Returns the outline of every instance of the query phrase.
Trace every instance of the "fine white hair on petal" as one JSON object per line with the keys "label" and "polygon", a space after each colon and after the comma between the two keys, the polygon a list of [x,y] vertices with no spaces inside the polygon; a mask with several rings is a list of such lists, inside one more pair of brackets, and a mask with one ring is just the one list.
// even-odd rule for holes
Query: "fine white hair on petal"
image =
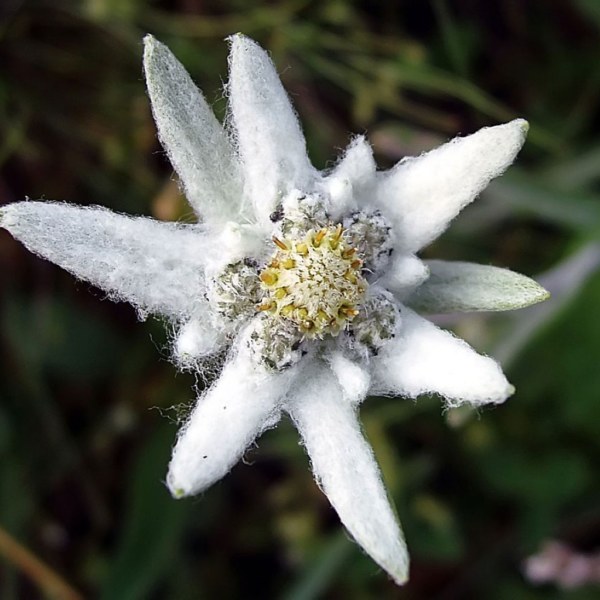
{"label": "fine white hair on petal", "polygon": [[429,260],[427,264],[431,274],[430,278],[410,296],[408,303],[411,307],[430,313],[439,313],[477,311],[501,311],[518,309],[544,301],[550,296],[549,292],[529,277],[503,268],[457,261]]}
{"label": "fine white hair on petal", "polygon": [[429,278],[429,269],[425,263],[413,254],[404,254],[396,253],[391,259],[385,273],[378,282],[379,284],[393,293],[397,299],[401,301],[409,295]]}
{"label": "fine white hair on petal", "polygon": [[257,221],[265,227],[270,227],[269,215],[273,213],[280,198],[296,187],[310,192],[313,180],[317,174],[307,157],[305,140],[295,113],[268,54],[252,40],[240,34],[230,36],[231,49],[229,59],[230,77],[228,85],[229,105],[244,174],[244,196],[252,203]]}
{"label": "fine white hair on petal", "polygon": [[357,362],[349,359],[339,350],[328,352],[327,359],[332,370],[335,375],[343,393],[344,399],[352,404],[358,404],[364,400],[370,387],[370,372]]}
{"label": "fine white hair on petal", "polygon": [[399,248],[415,252],[439,236],[446,228],[452,219],[484,189],[491,179],[501,174],[513,161],[524,142],[528,128],[527,122],[522,119],[516,119],[506,124],[482,129],[472,135],[456,138],[450,142],[421,156],[402,160],[393,169],[381,174],[377,187],[376,200],[382,211],[391,219]]}
{"label": "fine white hair on petal", "polygon": [[366,192],[374,181],[376,166],[371,147],[364,135],[355,136],[346,149],[342,157],[327,177],[323,180],[322,185],[328,193],[331,199],[331,215],[334,220],[339,219],[348,213],[364,207],[365,202],[358,203],[357,199],[370,195]]}
{"label": "fine white hair on petal", "polygon": [[159,222],[149,218],[124,216],[99,207],[85,208],[62,203],[25,201],[4,206],[0,212],[0,224],[32,252],[57,264],[77,277],[85,280],[108,292],[112,298],[129,302],[137,308],[141,316],[151,313],[165,316],[175,320],[183,320],[195,312],[202,302],[205,289],[204,272],[206,265],[215,251],[213,242],[205,227]]}
{"label": "fine white hair on petal", "polygon": [[167,485],[173,496],[177,498],[200,493],[225,475],[239,460],[256,437],[279,421],[281,410],[281,401],[296,373],[295,369],[274,373],[267,371],[254,360],[247,345],[247,334],[253,328],[251,323],[238,337],[232,349],[232,353],[218,379],[199,399],[187,422],[180,431],[172,456],[167,477]]}
{"label": "fine white hair on petal", "polygon": [[402,534],[384,487],[379,470],[371,449],[362,434],[355,408],[342,399],[343,392],[332,373],[326,368],[313,366],[303,379],[303,384],[293,391],[286,408],[300,433],[310,459],[316,480],[337,512],[343,524],[358,544],[399,584],[405,583],[408,576],[408,554]]}
{"label": "fine white hair on petal", "polygon": [[263,257],[267,251],[266,245],[272,243],[270,239],[266,241],[254,225],[250,224],[242,224],[234,222],[227,222],[222,227],[215,239],[221,251],[214,258],[207,272],[212,275],[216,274],[228,264],[248,258],[258,258]]}
{"label": "fine white hair on petal", "polygon": [[192,368],[196,366],[198,360],[216,352],[226,343],[226,337],[222,329],[214,326],[208,318],[201,319],[196,317],[184,324],[179,330],[176,335],[173,349],[174,357],[179,365],[184,368]]}
{"label": "fine white hair on petal", "polygon": [[389,342],[371,362],[373,382],[370,393],[402,395],[414,398],[422,394],[437,393],[445,398],[449,406],[453,407],[463,403],[478,405],[503,402],[514,392],[514,388],[506,379],[498,363],[488,357],[478,354],[467,343],[448,332],[440,329],[404,306],[401,310],[402,321],[394,339]]}
{"label": "fine white hair on petal", "polygon": [[241,176],[234,150],[223,128],[214,115],[209,105],[184,68],[167,47],[148,34],[144,39],[144,67],[148,91],[160,140],[181,180],[187,198],[197,215],[207,222],[219,222],[235,219],[240,210]]}

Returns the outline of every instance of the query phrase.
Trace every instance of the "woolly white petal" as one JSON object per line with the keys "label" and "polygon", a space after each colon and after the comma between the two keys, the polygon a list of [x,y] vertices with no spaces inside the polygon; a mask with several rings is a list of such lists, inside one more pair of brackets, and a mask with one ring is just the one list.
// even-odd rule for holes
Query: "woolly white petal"
{"label": "woolly white petal", "polygon": [[408,555],[402,535],[382,482],[379,470],[370,447],[362,435],[355,409],[342,399],[342,390],[331,373],[327,369],[315,367],[307,375],[301,388],[296,390],[286,407],[301,435],[312,464],[315,478],[337,512],[341,521],[358,544],[399,584],[406,582],[408,573]]}
{"label": "woolly white petal", "polygon": [[388,267],[378,283],[385,288],[393,292],[396,297],[401,301],[415,289],[426,281],[429,276],[429,269],[427,265],[417,257],[411,254],[402,254],[396,253],[392,257]]}
{"label": "woolly white petal", "polygon": [[280,415],[280,401],[287,391],[295,370],[291,369],[281,373],[272,374],[261,367],[252,359],[245,337],[242,333],[236,343],[233,355],[225,366],[219,378],[198,401],[188,421],[181,430],[174,448],[166,483],[173,496],[178,498],[200,493],[222,477],[239,461],[245,451],[258,435],[278,422]]}
{"label": "woolly white petal", "polygon": [[366,195],[365,192],[373,182],[376,170],[376,166],[371,147],[364,136],[357,136],[350,143],[341,159],[331,172],[324,180],[322,184],[331,199],[330,213],[334,220],[338,220],[345,215],[362,207],[358,205],[356,199]]}
{"label": "woolly white petal", "polygon": [[357,404],[363,401],[367,394],[370,384],[370,373],[357,362],[349,359],[340,351],[333,351],[328,354],[327,359],[333,372],[335,375],[343,393],[344,399],[352,404]]}
{"label": "woolly white petal", "polygon": [[428,393],[437,393],[444,397],[451,407],[465,402],[475,405],[490,403],[501,403],[514,392],[513,386],[509,384],[497,363],[490,358],[478,354],[464,341],[437,327],[407,308],[401,308],[402,322],[395,338],[383,347],[378,356],[372,359],[372,374],[374,383],[371,389],[371,394],[395,394],[413,397]]}
{"label": "woolly white petal", "polygon": [[220,328],[215,327],[207,318],[201,319],[197,318],[193,318],[182,326],[179,330],[176,337],[174,345],[174,357],[182,368],[193,368],[198,360],[218,351],[226,342],[226,336],[224,331]]}
{"label": "woolly white petal", "polygon": [[144,66],[148,91],[160,140],[181,180],[187,198],[197,214],[207,221],[221,221],[234,219],[240,205],[241,189],[239,166],[234,158],[234,151],[223,129],[202,94],[194,84],[187,72],[167,47],[148,34],[144,39]]}
{"label": "woolly white petal", "polygon": [[102,208],[86,208],[60,203],[27,201],[4,206],[0,211],[0,224],[31,251],[55,263],[80,278],[90,282],[108,292],[111,297],[130,302],[143,314],[150,312],[178,319],[191,315],[203,304],[204,280],[203,271],[211,253],[213,245],[203,226],[186,226],[160,222],[147,218],[123,216]]}
{"label": "woolly white petal", "polygon": [[415,252],[432,241],[444,231],[451,220],[485,188],[491,179],[501,174],[512,162],[523,144],[528,128],[528,123],[521,118],[506,124],[482,129],[467,137],[457,138],[446,144],[421,156],[403,160],[392,169],[381,175],[377,191],[377,201],[392,221],[399,247]]}
{"label": "woolly white petal", "polygon": [[280,198],[292,189],[310,189],[315,172],[308,159],[306,152],[306,144],[299,123],[273,64],[265,51],[253,41],[239,33],[230,37],[231,51],[229,60],[230,78],[228,86],[231,114],[243,167],[245,184],[245,195],[253,205],[257,220],[265,226],[269,225],[269,216],[275,209]]}
{"label": "woolly white petal", "polygon": [[463,262],[450,262],[438,260],[426,261],[432,276],[411,295],[408,302],[411,306],[430,313],[437,313],[467,311],[501,311],[522,308],[546,300],[550,294],[537,283],[524,275],[496,267]]}

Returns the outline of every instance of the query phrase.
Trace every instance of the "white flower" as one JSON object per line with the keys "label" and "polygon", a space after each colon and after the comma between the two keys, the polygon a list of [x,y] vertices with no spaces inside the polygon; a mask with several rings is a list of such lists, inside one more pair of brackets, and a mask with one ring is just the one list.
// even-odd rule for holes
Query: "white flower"
{"label": "white flower", "polygon": [[497,363],[413,312],[411,305],[439,312],[446,310],[505,310],[544,300],[546,292],[528,278],[499,268],[439,261],[423,262],[414,254],[444,231],[451,219],[512,162],[525,138],[528,123],[519,119],[454,141],[419,157],[406,159],[387,172],[377,172],[370,147],[363,136],[355,137],[333,170],[319,173],[309,161],[299,123],[268,55],[250,39],[238,34],[231,38],[228,130],[222,127],[180,63],[166,47],[147,35],[143,65],[159,135],[200,223],[193,226],[113,214],[104,208],[80,208],[68,204],[26,201],[1,208],[0,224],[31,250],[136,307],[141,315],[160,314],[178,327],[173,356],[182,368],[200,368],[206,356],[227,349],[227,359],[217,380],[202,394],[176,442],[166,482],[174,497],[198,494],[227,473],[255,439],[287,413],[298,429],[311,460],[314,476],[353,538],[399,585],[407,580],[408,560],[404,540],[383,486],[377,465],[357,419],[357,406],[368,394],[408,396],[437,392],[449,405],[499,403],[514,392]]}

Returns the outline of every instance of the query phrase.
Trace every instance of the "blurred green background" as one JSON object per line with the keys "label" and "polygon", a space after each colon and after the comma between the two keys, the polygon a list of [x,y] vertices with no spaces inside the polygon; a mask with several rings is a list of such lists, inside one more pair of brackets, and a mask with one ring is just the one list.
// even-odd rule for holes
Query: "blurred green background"
{"label": "blurred green background", "polygon": [[[341,0],[109,0],[67,1],[3,0],[0,10],[0,204],[32,197],[105,205],[119,211],[170,220],[190,217],[157,141],[141,73],[141,38],[148,31],[170,46],[222,116],[228,34],[242,30],[270,50],[305,127],[311,156],[320,169],[331,165],[352,134],[368,131],[381,168],[456,136],[521,115],[531,121],[530,137],[516,164],[423,255],[506,266],[541,279],[554,293],[550,302],[515,314],[448,317],[437,322],[452,328],[478,348],[501,359],[518,393],[505,405],[479,412],[444,412],[439,399],[372,399],[363,405],[361,416],[403,523],[413,561],[410,584],[400,591],[344,534],[329,504],[314,483],[295,431],[288,422],[268,433],[227,478],[195,500],[172,501],[162,482],[176,430],[177,407],[193,400],[194,377],[177,373],[167,360],[167,335],[159,321],[138,322],[131,307],[106,301],[103,294],[28,253],[5,232],[0,232],[0,527],[87,598],[113,599],[282,598],[532,599],[597,598],[598,590],[588,586],[572,591],[530,584],[523,576],[522,561],[549,538],[558,538],[585,552],[600,544],[600,241],[600,37],[600,3],[596,0],[455,0],[376,2]],[[9,562],[17,550],[0,542],[0,599],[52,598]]]}

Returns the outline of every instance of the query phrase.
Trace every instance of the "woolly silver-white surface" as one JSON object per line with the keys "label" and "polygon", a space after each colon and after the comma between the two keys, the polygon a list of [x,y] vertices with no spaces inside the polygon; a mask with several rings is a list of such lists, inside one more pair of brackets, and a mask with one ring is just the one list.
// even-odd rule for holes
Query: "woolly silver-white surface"
{"label": "woolly silver-white surface", "polygon": [[371,378],[368,370],[361,364],[357,361],[351,360],[339,351],[328,352],[327,360],[331,369],[335,376],[346,401],[352,404],[358,404],[364,400],[369,390]]}
{"label": "woolly silver-white surface", "polygon": [[234,149],[221,125],[203,96],[183,67],[167,47],[148,34],[144,40],[144,67],[148,92],[160,140],[173,166],[178,173],[187,198],[197,215],[207,222],[218,223],[235,219],[240,209],[241,191],[241,176]]}
{"label": "woolly silver-white surface", "polygon": [[355,408],[343,400],[343,392],[331,373],[322,367],[314,366],[304,374],[303,385],[292,392],[286,407],[300,434],[310,459],[315,478],[348,531],[357,542],[398,584],[403,584],[408,578],[408,555],[403,537],[381,479],[380,472],[370,447],[362,435]]}
{"label": "woolly silver-white surface", "polygon": [[218,323],[214,323],[209,319],[194,318],[181,326],[176,336],[173,349],[175,358],[178,364],[185,368],[190,368],[194,367],[197,360],[216,352],[226,344],[226,337],[225,333]]}
{"label": "woolly silver-white surface", "polygon": [[267,372],[253,360],[245,339],[252,326],[251,324],[240,336],[241,343],[235,348],[217,380],[199,399],[187,422],[180,431],[173,452],[167,477],[167,484],[173,496],[180,497],[200,493],[225,475],[239,460],[258,435],[278,422],[280,416],[282,400],[295,374],[295,369],[290,369],[282,373]]}
{"label": "woolly silver-white surface", "polygon": [[403,254],[397,253],[392,256],[385,273],[380,279],[379,284],[390,290],[401,301],[414,290],[429,278],[429,269],[423,261],[413,254]]}
{"label": "woolly silver-white surface", "polygon": [[467,343],[448,332],[440,329],[404,306],[401,311],[402,322],[395,338],[383,347],[378,355],[372,359],[373,386],[370,390],[372,394],[402,395],[414,398],[422,394],[436,393],[444,397],[449,406],[456,406],[465,402],[474,405],[504,402],[514,391],[514,387],[509,384],[497,362],[474,351]]}
{"label": "woolly silver-white surface", "polygon": [[[353,537],[399,584],[407,580],[407,551],[369,446],[361,434],[355,409],[368,392],[413,397],[426,393],[441,394],[449,406],[503,402],[513,391],[496,362],[475,352],[467,344],[400,305],[405,298],[426,300],[429,306],[464,310],[525,305],[543,299],[539,286],[513,273],[460,263],[423,262],[414,254],[441,233],[458,212],[511,163],[525,138],[526,122],[521,120],[482,130],[418,157],[405,159],[388,172],[377,172],[370,145],[362,135],[354,138],[333,170],[320,174],[311,166],[298,120],[267,53],[251,40],[238,33],[230,38],[228,134],[222,127],[187,73],[167,48],[148,35],[145,40],[144,69],[159,137],[197,214],[205,223],[189,226],[115,214],[100,208],[82,208],[58,203],[22,202],[0,208],[0,224],[31,250],[108,292],[111,297],[132,303],[143,317],[150,312],[170,318],[179,329],[173,336],[173,356],[181,368],[210,370],[221,363],[206,356],[230,344],[228,357],[218,379],[203,393],[177,438],[166,483],[176,498],[201,492],[231,469],[260,433],[277,422],[282,410],[288,410],[298,428],[312,462],[315,476]],[[279,232],[269,216],[283,208],[287,220],[302,222],[301,198],[341,224],[356,211],[391,228],[392,254],[371,272],[369,297],[380,293],[397,316],[395,338],[367,303],[364,318],[378,344],[358,350],[346,332],[334,338],[302,340],[303,357],[286,371],[266,371],[264,357],[248,336],[265,322],[249,311],[247,324],[227,319],[208,298],[225,269],[240,260],[262,269],[274,251],[272,236]],[[231,301],[248,302],[249,289],[239,289]],[[269,326],[278,332],[275,315]]]}
{"label": "woolly silver-white surface", "polygon": [[322,185],[331,199],[330,210],[331,215],[334,220],[340,220],[345,215],[364,207],[369,204],[375,179],[376,167],[371,147],[365,137],[361,135],[353,138],[335,167],[323,180]]}
{"label": "woolly silver-white surface", "polygon": [[307,156],[305,139],[291,104],[268,54],[252,40],[237,33],[229,38],[231,46],[229,60],[230,78],[227,86],[232,123],[244,174],[244,197],[251,202],[257,221],[270,228],[269,216],[275,209],[280,197],[295,188],[310,189],[316,173]]}
{"label": "woolly silver-white surface", "polygon": [[87,281],[105,290],[113,299],[126,301],[134,305],[142,316],[152,313],[178,320],[206,310],[204,271],[215,252],[213,240],[204,226],[196,225],[181,225],[159,222],[149,218],[124,216],[99,207],[84,208],[64,203],[25,201],[4,206],[0,210],[0,224],[34,253],[60,266],[79,278]]}
{"label": "woolly silver-white surface", "polygon": [[392,221],[398,247],[414,253],[438,237],[446,228],[452,219],[484,189],[492,178],[499,176],[513,161],[524,142],[528,128],[527,121],[517,118],[507,124],[484,128],[469,136],[457,138],[440,147],[420,156],[402,160],[392,170],[379,174],[380,180],[377,187],[377,201],[384,212]]}
{"label": "woolly silver-white surface", "polygon": [[457,261],[453,262],[437,260],[425,261],[430,271],[430,278],[410,296],[409,302],[411,306],[430,313],[440,313],[478,311],[503,311],[515,309],[541,302],[549,297],[548,292],[530,278],[506,269],[490,266]]}

